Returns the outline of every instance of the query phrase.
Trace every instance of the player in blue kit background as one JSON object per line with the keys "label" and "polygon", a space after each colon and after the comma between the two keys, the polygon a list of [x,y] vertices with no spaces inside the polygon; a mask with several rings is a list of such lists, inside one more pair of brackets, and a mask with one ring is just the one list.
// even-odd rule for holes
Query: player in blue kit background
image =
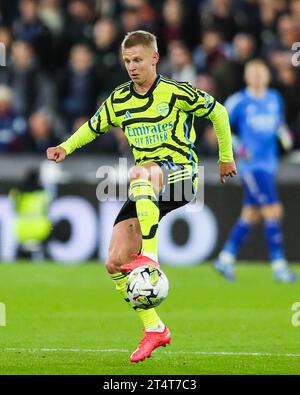
{"label": "player in blue kit background", "polygon": [[283,102],[278,92],[268,87],[270,80],[270,73],[266,65],[260,60],[252,60],[246,65],[245,72],[246,88],[230,96],[225,103],[229,116],[231,125],[237,132],[234,145],[238,162],[239,173],[242,179],[244,190],[244,197],[242,211],[214,265],[217,270],[228,280],[233,281],[235,277],[235,263],[238,250],[247,239],[254,225],[263,220],[266,239],[269,251],[273,276],[277,280],[283,282],[293,282],[298,278],[288,267],[284,251],[281,224],[283,209],[278,197],[275,181],[275,177],[278,165],[278,137],[288,149],[292,145],[288,138],[284,118]]}

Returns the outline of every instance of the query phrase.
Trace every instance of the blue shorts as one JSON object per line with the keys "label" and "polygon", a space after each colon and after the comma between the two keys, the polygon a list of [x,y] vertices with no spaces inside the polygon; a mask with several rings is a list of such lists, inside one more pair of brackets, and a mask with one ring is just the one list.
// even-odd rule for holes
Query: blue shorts
{"label": "blue shorts", "polygon": [[244,192],[243,205],[261,206],[278,203],[279,201],[277,190],[275,182],[275,178],[273,174],[262,170],[256,170],[245,173],[242,177],[244,188]]}

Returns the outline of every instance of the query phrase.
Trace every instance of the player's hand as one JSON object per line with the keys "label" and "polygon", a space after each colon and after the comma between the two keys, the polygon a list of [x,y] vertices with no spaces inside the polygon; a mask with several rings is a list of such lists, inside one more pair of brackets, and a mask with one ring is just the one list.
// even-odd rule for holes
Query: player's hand
{"label": "player's hand", "polygon": [[219,164],[220,178],[221,183],[225,183],[225,178],[229,176],[231,177],[235,177],[233,176],[237,175],[237,171],[236,166],[234,161],[230,162],[225,162],[219,161],[218,164]]}
{"label": "player's hand", "polygon": [[293,147],[294,142],[293,140],[293,136],[291,130],[284,124],[279,127],[278,134],[279,140],[283,149],[287,152],[291,150]]}
{"label": "player's hand", "polygon": [[61,162],[65,159],[66,155],[66,152],[64,148],[60,147],[49,147],[47,150],[47,159],[50,160],[54,161],[57,163]]}

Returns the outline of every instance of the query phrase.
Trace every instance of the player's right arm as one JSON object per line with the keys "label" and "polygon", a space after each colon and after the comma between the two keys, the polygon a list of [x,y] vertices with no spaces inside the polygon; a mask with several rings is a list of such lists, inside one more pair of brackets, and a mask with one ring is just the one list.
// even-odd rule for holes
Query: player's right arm
{"label": "player's right arm", "polygon": [[47,158],[56,162],[60,162],[64,160],[66,156],[94,140],[95,138],[111,129],[113,127],[118,125],[114,124],[115,117],[112,105],[111,96],[110,96],[100,107],[92,118],[81,126],[75,133],[70,136],[67,140],[56,147],[51,147],[47,149]]}
{"label": "player's right arm", "polygon": [[65,158],[67,154],[64,148],[63,148],[59,146],[57,147],[49,147],[47,150],[47,159],[50,160],[54,161],[57,163],[62,162]]}

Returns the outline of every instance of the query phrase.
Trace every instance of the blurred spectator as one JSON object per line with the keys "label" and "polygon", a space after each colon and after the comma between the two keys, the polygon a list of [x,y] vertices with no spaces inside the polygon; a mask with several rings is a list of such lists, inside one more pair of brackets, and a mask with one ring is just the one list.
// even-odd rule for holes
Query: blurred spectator
{"label": "blurred spectator", "polygon": [[94,27],[94,37],[96,60],[95,66],[98,77],[101,84],[101,96],[106,96],[110,91],[112,86],[116,86],[122,83],[126,79],[128,78],[126,74],[121,72],[119,50],[120,41],[118,29],[115,23],[111,18],[103,17],[97,21]]}
{"label": "blurred spectator", "polygon": [[18,5],[16,0],[12,1],[1,1],[0,4],[0,24],[4,24],[6,26],[11,26],[12,23],[17,13],[17,11]]}
{"label": "blurred spectator", "polygon": [[44,73],[41,72],[34,58],[34,54],[32,46],[28,43],[23,41],[14,41],[12,48],[11,63],[6,66],[8,67],[0,68],[0,82],[9,85],[13,91],[13,97],[14,107],[17,112],[27,116],[34,111],[43,106],[50,105],[53,98],[51,92],[51,88],[49,80]]}
{"label": "blurred spectator", "polygon": [[182,2],[179,0],[167,0],[163,3],[162,14],[163,18],[163,22],[160,35],[164,43],[167,43],[171,41],[177,40],[181,40],[183,36],[184,22],[184,14]]}
{"label": "blurred spectator", "polygon": [[201,21],[204,31],[210,28],[214,28],[221,32],[223,37],[224,37],[225,41],[231,41],[236,33],[238,32],[239,28],[236,21],[235,17],[235,13],[233,8],[233,4],[232,0],[213,0],[208,2],[206,7],[205,7],[201,16]]}
{"label": "blurred spectator", "polygon": [[217,94],[215,82],[211,75],[207,73],[201,73],[197,75],[195,87],[196,87],[206,92],[215,97]]}
{"label": "blurred spectator", "polygon": [[45,70],[51,69],[53,57],[52,49],[52,42],[50,33],[48,29],[39,18],[38,13],[39,2],[36,0],[20,0],[19,5],[20,17],[13,23],[13,32],[16,39],[30,43],[33,47],[39,59],[40,63]]}
{"label": "blurred spectator", "polygon": [[297,30],[297,35],[299,35],[300,31],[300,0],[291,0],[290,6],[290,10],[293,21]]}
{"label": "blurred spectator", "polygon": [[125,7],[129,8],[134,9],[137,11],[139,18],[141,24],[145,30],[148,30],[153,31],[155,27],[156,19],[156,13],[153,7],[152,6],[151,1],[145,0],[123,0]]}
{"label": "blurred spectator", "polygon": [[[195,118],[194,123],[195,121],[196,139],[196,150],[200,156],[216,156],[218,153],[218,144],[215,132],[211,124],[207,119],[203,118]],[[214,79],[207,73],[197,75],[196,85],[195,86],[200,89],[205,91],[215,97],[216,97],[216,88]]]}
{"label": "blurred spectator", "polygon": [[[117,136],[117,132],[114,130],[119,128],[114,128],[107,133],[102,134],[100,138],[97,137],[94,141],[93,144],[89,144],[81,148],[78,152],[83,155],[87,153],[93,154],[97,154],[101,153],[109,155],[110,154],[116,154],[120,153],[123,148],[122,142],[122,136]],[[90,117],[79,117],[74,120],[74,122],[69,131],[69,135],[76,130],[86,122]],[[123,138],[127,140],[124,136],[124,134],[122,130]]]}
{"label": "blurred spectator", "polygon": [[7,62],[11,55],[11,48],[13,40],[12,33],[11,35],[11,31],[8,27],[2,26],[0,26],[0,43],[2,43],[3,44],[5,48],[5,52],[6,62]]}
{"label": "blurred spectator", "polygon": [[27,152],[38,153],[44,154],[48,147],[59,145],[59,141],[55,135],[53,128],[54,120],[50,113],[44,110],[39,111],[34,113],[29,117],[28,124],[28,133],[27,137],[25,141],[24,148]]}
{"label": "blurred spectator", "polygon": [[58,102],[59,110],[65,121],[67,129],[71,129],[71,126],[77,117],[88,116],[94,112],[96,108],[97,95],[99,94],[100,89],[96,72],[94,65],[94,58],[91,50],[88,46],[81,44],[77,44],[71,50],[68,68],[62,71],[58,77],[57,85],[58,93]]}
{"label": "blurred spectator", "polygon": [[209,29],[203,33],[202,38],[202,44],[195,49],[193,53],[193,60],[197,68],[197,72],[202,72],[206,70],[210,70],[216,66],[216,65],[225,60],[230,53],[230,49],[229,45],[223,42],[220,32],[215,29]]}
{"label": "blurred spectator", "polygon": [[199,144],[199,150],[201,155],[210,156],[217,156],[218,154],[218,143],[214,129],[209,122],[204,121],[203,124],[205,124],[198,129],[202,131],[203,136],[200,143]]}
{"label": "blurred spectator", "polygon": [[291,61],[291,55],[290,51],[278,51],[272,53],[269,59],[274,71],[274,85],[281,93],[284,98],[286,119],[288,125],[293,133],[295,140],[295,147],[300,149],[300,97],[299,93],[300,87],[300,79],[295,67],[292,66]]}
{"label": "blurred spectator", "polygon": [[66,23],[65,16],[62,9],[61,4],[61,0],[40,0],[38,13],[39,17],[44,24],[48,29],[51,34],[52,46],[51,50],[52,54],[51,65],[54,72],[59,68],[64,66],[64,62],[66,62],[66,49],[65,40],[63,34],[64,27]]}
{"label": "blurred spectator", "polygon": [[[82,125],[90,119],[90,117],[86,116],[79,116],[79,117],[75,119],[73,124],[72,126],[72,130],[74,130],[74,131],[79,129]],[[70,132],[69,130],[67,134],[71,133]]]}
{"label": "blurred spectator", "polygon": [[70,48],[79,43],[86,43],[90,44],[92,42],[93,30],[93,25],[97,17],[94,10],[93,6],[93,2],[90,0],[70,0],[67,4],[67,15],[64,28],[63,35],[63,44],[66,54],[69,52]]}
{"label": "blurred spectator", "polygon": [[276,30],[277,22],[279,17],[286,9],[286,5],[285,0],[279,0],[275,1],[271,0],[259,0],[258,2],[260,17],[260,23],[258,27],[258,30],[260,33],[261,42],[265,45],[270,45],[276,38],[277,33]]}
{"label": "blurred spectator", "polygon": [[182,40],[191,49],[195,47],[197,43],[197,38],[200,34],[200,19],[194,10],[192,2],[184,2],[181,0],[166,0],[162,5],[161,17],[158,21],[159,26],[158,29],[158,33],[160,52],[164,56],[167,51],[167,46],[169,42],[176,40]]}
{"label": "blurred spectator", "polygon": [[100,57],[102,50],[105,54],[106,51],[111,51],[118,52],[119,48],[120,40],[118,29],[113,19],[106,17],[102,17],[96,22],[93,31],[93,36],[96,48],[99,52],[98,54]]}
{"label": "blurred spectator", "polygon": [[114,135],[114,139],[116,140],[118,149],[118,153],[123,156],[127,156],[131,155],[131,150],[127,139],[122,129],[117,127],[112,129],[112,131]]}
{"label": "blurred spectator", "polygon": [[13,99],[12,92],[10,88],[4,85],[0,85],[0,153],[10,153],[18,151],[24,137],[26,130],[27,125],[25,119],[21,115],[14,111],[13,104]]}
{"label": "blurred spectator", "polygon": [[300,40],[300,37],[298,29],[294,19],[290,14],[284,14],[278,19],[277,30],[279,38],[279,42],[278,45],[282,47],[284,49],[289,49],[292,47],[293,43]]}
{"label": "blurred spectator", "polygon": [[52,225],[48,216],[48,212],[50,200],[50,196],[41,186],[39,178],[39,172],[33,168],[27,175],[22,186],[18,189],[14,189],[10,191],[9,196],[13,202],[16,214],[14,225],[14,232],[19,243],[18,256],[24,258],[31,257],[35,262],[44,259],[45,251],[45,243],[51,233]]}
{"label": "blurred spectator", "polygon": [[235,19],[239,27],[239,32],[249,33],[255,37],[256,41],[259,41],[261,32],[261,25],[262,27],[260,13],[259,9],[258,0],[241,0],[235,3],[234,2],[234,6]]}
{"label": "blurred spectator", "polygon": [[233,58],[221,63],[213,70],[212,75],[215,80],[217,91],[217,99],[222,102],[231,94],[244,86],[244,68],[247,61],[255,56],[256,44],[253,36],[245,33],[239,33],[234,37],[233,44]]}
{"label": "blurred spectator", "polygon": [[273,36],[268,42],[264,42],[264,44],[262,47],[261,52],[264,56],[268,56],[271,51],[278,50],[290,50],[294,42],[300,41],[300,36],[298,28],[294,18],[289,14],[282,14],[278,19],[276,27],[277,27],[276,32]]}
{"label": "blurred spectator", "polygon": [[282,7],[278,7],[277,3],[280,3],[280,1],[275,2],[272,0],[259,0],[258,3],[260,15],[261,22],[264,27],[264,28],[269,29],[275,32],[276,28],[276,25],[277,21],[280,11],[283,11]]}
{"label": "blurred spectator", "polygon": [[137,8],[135,7],[126,7],[126,8],[122,10],[120,19],[121,25],[121,36],[123,36],[128,32],[141,29],[144,29],[144,26],[140,18],[139,12]]}
{"label": "blurred spectator", "polygon": [[95,4],[95,9],[97,14],[102,16],[105,17],[110,17],[114,18],[118,16],[120,14],[121,10],[121,2],[118,0],[98,0]]}
{"label": "blurred spectator", "polygon": [[44,24],[51,31],[52,35],[58,36],[63,32],[64,18],[63,11],[61,7],[61,0],[40,0],[38,12],[39,17]]}
{"label": "blurred spectator", "polygon": [[179,41],[174,41],[168,44],[168,61],[158,65],[158,68],[161,73],[166,75],[179,81],[185,81],[189,82],[195,86],[197,77],[196,68],[192,61],[192,56],[190,51],[183,42]]}

